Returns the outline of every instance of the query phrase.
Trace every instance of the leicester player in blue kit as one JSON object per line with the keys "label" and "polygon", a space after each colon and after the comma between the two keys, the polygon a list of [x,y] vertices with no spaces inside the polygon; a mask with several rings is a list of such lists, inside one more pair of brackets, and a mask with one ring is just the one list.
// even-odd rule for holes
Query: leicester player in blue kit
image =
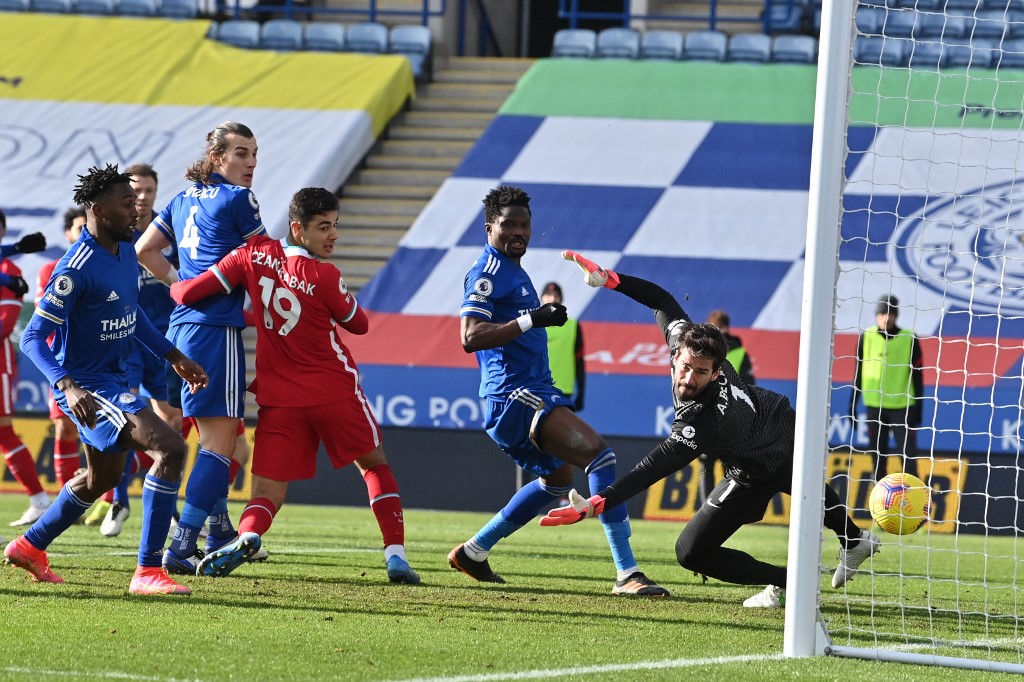
{"label": "leicester player in blue kit", "polygon": [[[209,298],[190,306],[177,306],[171,316],[168,339],[210,370],[210,389],[194,395],[182,390],[182,410],[185,417],[195,417],[199,431],[201,448],[186,488],[185,501],[175,534],[164,558],[164,566],[171,572],[194,573],[201,558],[196,549],[201,528],[209,517],[210,532],[205,550],[214,551],[237,537],[226,510],[231,460],[236,443],[238,420],[243,416],[246,372],[242,333],[245,326],[243,314],[244,291],[240,289],[228,295]],[[258,146],[251,130],[240,123],[228,121],[207,134],[206,155],[189,168],[185,177],[194,183],[176,196],[159,214],[136,245],[140,263],[157,278],[168,285],[200,275],[249,238],[266,233],[260,217],[259,205],[251,190]],[[180,270],[175,270],[161,252],[172,243],[177,243]]]}
{"label": "leicester player in blue kit", "polygon": [[[487,400],[485,426],[489,435],[519,467],[540,477],[520,489],[505,506],[474,537],[450,551],[449,565],[479,581],[502,583],[506,581],[491,570],[487,557],[495,544],[529,522],[545,508],[569,493],[573,479],[573,465],[585,469],[592,491],[601,490],[616,479],[616,455],[603,438],[575,414],[573,401],[566,398],[554,385],[549,368],[545,327],[564,325],[568,317],[564,306],[552,303],[541,306],[537,291],[520,263],[531,237],[530,198],[521,188],[506,186],[494,189],[484,198],[487,245],[465,278],[465,292],[460,314],[463,350],[475,353],[481,369],[480,395]],[[639,570],[630,546],[630,524],[624,503],[605,510],[601,517],[617,571],[613,594],[668,597],[668,591],[651,581]]]}
{"label": "leicester player in blue kit", "polygon": [[[182,354],[155,329],[138,305],[138,263],[131,245],[138,215],[129,176],[110,164],[104,169],[92,168],[75,189],[74,201],[87,207],[87,229],[59,262],[21,341],[21,349],[48,378],[61,409],[78,425],[89,467],[66,484],[46,512],[24,534],[7,545],[3,554],[8,561],[28,571],[36,581],[59,583],[64,581],[50,569],[45,549],[101,496],[121,479],[127,449],[150,451],[156,460],[144,483],[143,522],[137,569],[128,590],[135,594],[190,594],[190,588],[175,583],[161,567],[163,548],[179,485],[186,448],[181,436],[157,417],[152,410],[128,391],[126,362],[137,340],[152,352],[168,359],[194,392],[208,383],[203,368]],[[52,349],[45,341],[53,333]]]}

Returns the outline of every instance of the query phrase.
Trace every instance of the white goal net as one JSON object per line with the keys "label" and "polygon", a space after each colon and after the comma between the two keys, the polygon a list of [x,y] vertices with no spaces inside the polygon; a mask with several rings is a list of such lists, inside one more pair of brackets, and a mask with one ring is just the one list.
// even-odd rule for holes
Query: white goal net
{"label": "white goal net", "polygon": [[[877,5],[840,0],[823,4],[798,397],[798,448],[791,536],[786,645],[788,655],[828,654],[1024,673],[1024,627],[1018,577],[1024,577],[1024,473],[1021,460],[1024,329],[1024,3],[1013,0],[877,0]],[[860,525],[878,534],[883,546],[847,586],[834,591],[819,571],[837,560],[821,550],[821,485],[826,480],[835,487]],[[904,471],[918,475],[932,489],[930,520],[913,534],[892,535],[873,525],[867,504],[877,476]],[[917,338],[877,332],[884,311],[896,312],[896,327],[912,331]],[[922,379],[912,402],[895,395],[917,373]],[[902,443],[900,423],[909,414],[909,444]],[[877,470],[872,452],[882,454]]]}

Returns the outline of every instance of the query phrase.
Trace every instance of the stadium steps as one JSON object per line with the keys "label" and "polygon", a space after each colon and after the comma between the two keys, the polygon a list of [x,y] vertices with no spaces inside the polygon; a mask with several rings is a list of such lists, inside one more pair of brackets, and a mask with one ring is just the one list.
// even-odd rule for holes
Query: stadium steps
{"label": "stadium steps", "polygon": [[[689,0],[650,0],[648,14],[655,15],[702,16],[704,19],[680,20],[649,20],[641,22],[644,30],[673,30],[685,32],[709,29],[709,3]],[[761,33],[764,29],[761,17],[765,7],[765,0],[719,0],[715,4],[717,22],[713,28],[728,34],[744,32]]]}

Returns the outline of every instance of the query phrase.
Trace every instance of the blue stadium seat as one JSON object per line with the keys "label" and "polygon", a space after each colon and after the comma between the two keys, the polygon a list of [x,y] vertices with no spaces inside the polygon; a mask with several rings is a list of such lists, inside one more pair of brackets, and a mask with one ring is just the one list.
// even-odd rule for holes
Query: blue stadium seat
{"label": "blue stadium seat", "polygon": [[1002,41],[1007,29],[1007,24],[1004,12],[996,10],[994,11],[978,11],[971,36],[973,41],[974,39]]}
{"label": "blue stadium seat", "polygon": [[75,0],[75,11],[80,14],[95,15],[111,15],[115,13],[117,8],[114,0]]}
{"label": "blue stadium seat", "polygon": [[195,18],[198,14],[198,9],[197,0],[161,0],[156,14],[161,17],[179,19],[190,19]]}
{"label": "blue stadium seat", "polygon": [[345,50],[351,52],[378,54],[386,53],[388,48],[388,28],[382,24],[375,22],[361,22],[349,26],[346,32],[346,39]]}
{"label": "blue stadium seat", "polygon": [[391,28],[389,36],[389,52],[405,56],[409,60],[415,79],[420,80],[428,77],[429,71],[430,59],[432,52],[432,34],[428,27],[420,25],[397,25]]}
{"label": "blue stadium seat", "polygon": [[727,61],[754,62],[765,62],[769,61],[771,54],[772,38],[766,34],[744,33],[738,33],[729,37],[727,45]]}
{"label": "blue stadium seat", "polygon": [[946,12],[949,13],[952,11],[957,14],[973,14],[982,4],[982,0],[946,0],[945,7]]}
{"label": "blue stadium seat", "polygon": [[551,57],[570,58],[592,58],[596,51],[596,33],[589,29],[563,29],[555,32]]}
{"label": "blue stadium seat", "polygon": [[803,28],[804,4],[802,0],[768,0],[765,7],[766,19],[766,30],[771,33],[799,33]]}
{"label": "blue stadium seat", "polygon": [[911,9],[923,12],[940,12],[944,6],[944,0],[897,0],[896,7]]}
{"label": "blue stadium seat", "polygon": [[801,63],[812,64],[817,62],[818,41],[810,36],[782,35],[773,38],[771,61],[778,63]]}
{"label": "blue stadium seat", "polygon": [[968,45],[964,44],[950,45],[946,46],[946,67],[951,68],[989,68],[995,51],[986,43]]}
{"label": "blue stadium seat", "polygon": [[71,0],[32,0],[31,7],[33,11],[48,13],[68,13],[72,11]]}
{"label": "blue stadium seat", "polygon": [[312,22],[305,25],[303,45],[306,50],[317,51],[343,51],[345,44],[345,28],[342,24],[327,22]]}
{"label": "blue stadium seat", "polygon": [[1003,40],[1014,40],[1024,38],[1024,11],[1019,11],[1015,10],[1006,13],[1006,32]]}
{"label": "blue stadium seat", "polygon": [[941,39],[946,41],[967,37],[967,22],[966,17],[934,13],[922,13],[919,17],[916,27],[915,36],[920,39]]}
{"label": "blue stadium seat", "polygon": [[983,0],[981,9],[988,10],[1024,11],[1024,0]]}
{"label": "blue stadium seat", "polygon": [[904,55],[904,41],[891,38],[857,36],[854,42],[854,58],[857,64],[888,66],[901,66],[905,64]]}
{"label": "blue stadium seat", "polygon": [[859,33],[868,36],[881,34],[882,23],[886,14],[886,10],[875,7],[860,7],[856,10],[855,19],[856,27]]}
{"label": "blue stadium seat", "polygon": [[881,34],[889,37],[908,38],[913,36],[918,15],[917,12],[910,10],[889,10],[884,16],[881,28]]}
{"label": "blue stadium seat", "polygon": [[266,49],[284,51],[293,51],[302,49],[303,43],[303,31],[302,24],[294,20],[282,19],[276,19],[265,22],[260,28],[259,45],[260,49]]}
{"label": "blue stadium seat", "polygon": [[947,60],[947,52],[946,48],[943,44],[935,42],[923,42],[919,41],[912,43],[909,47],[909,53],[907,59],[907,63],[910,68],[920,70],[936,70],[946,66]]}
{"label": "blue stadium seat", "polygon": [[693,60],[723,61],[726,55],[727,43],[726,35],[720,31],[710,30],[700,30],[686,34],[684,42],[684,59]]}
{"label": "blue stadium seat", "polygon": [[30,11],[30,4],[29,0],[0,0],[0,11],[17,12]]}
{"label": "blue stadium seat", "polygon": [[128,16],[147,17],[156,16],[157,10],[158,0],[121,0],[118,11],[120,15]]}
{"label": "blue stadium seat", "polygon": [[1013,40],[1005,41],[1002,46],[1002,52],[1000,66],[1002,68],[1024,69],[1024,39]]}
{"label": "blue stadium seat", "polygon": [[259,47],[260,41],[260,26],[258,22],[249,20],[229,20],[220,23],[217,33],[217,40],[227,44],[242,48],[255,49]]}
{"label": "blue stadium seat", "polygon": [[595,57],[602,58],[636,59],[639,55],[640,45],[640,33],[634,29],[622,27],[613,27],[602,30],[597,34]]}
{"label": "blue stadium seat", "polygon": [[676,31],[666,30],[653,30],[644,32],[641,37],[640,58],[645,59],[677,60],[681,58],[683,54],[684,39],[682,34]]}

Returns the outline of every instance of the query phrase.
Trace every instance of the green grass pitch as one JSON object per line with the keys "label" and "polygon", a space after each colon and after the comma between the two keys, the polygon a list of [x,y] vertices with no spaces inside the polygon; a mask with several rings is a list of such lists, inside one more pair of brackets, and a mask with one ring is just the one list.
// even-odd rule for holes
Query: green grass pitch
{"label": "green grass pitch", "polygon": [[[479,584],[447,567],[446,552],[472,534],[488,517],[483,514],[407,510],[408,558],[424,579],[420,587],[388,584],[376,524],[368,508],[285,506],[264,543],[272,555],[268,563],[243,566],[226,579],[182,578],[195,591],[191,597],[139,598],[125,592],[135,561],[141,503],[136,499],[122,535],[104,539],[96,527],[74,526],[50,548],[51,563],[66,585],[34,585],[25,572],[6,566],[0,573],[0,680],[100,679],[154,682],[244,680],[462,680],[585,679],[589,681],[782,679],[855,680],[990,679],[992,674],[838,658],[782,659],[784,611],[745,610],[740,603],[760,589],[702,581],[676,565],[673,548],[680,524],[634,521],[634,549],[643,570],[674,593],[669,600],[641,600],[611,596],[613,569],[600,525],[592,520],[574,527],[546,529],[531,525],[497,546],[491,565],[509,581],[507,585]],[[927,584],[932,607],[905,614],[885,602],[914,599],[918,583],[886,575],[860,575],[850,584],[851,600],[831,590],[823,574],[823,611],[843,625],[843,642],[870,642],[870,618],[892,627],[943,633],[951,639],[1012,638],[1017,622],[979,618],[952,618],[944,600],[957,593],[962,612],[1012,613],[1014,590],[960,589],[940,580]],[[960,549],[982,548],[1008,558],[992,561],[970,554],[933,571],[971,581],[1009,586],[1016,564],[1013,540],[960,541]],[[729,544],[771,561],[786,561],[786,529],[775,527],[744,528]],[[924,573],[913,553],[887,546],[874,565],[876,573]],[[0,494],[0,520],[15,519],[24,508],[24,496]],[[912,540],[953,548],[954,538],[921,534]],[[834,566],[834,542],[829,538],[822,560]],[[1000,660],[1018,660],[1015,651],[994,654]],[[0,532],[9,539],[18,532],[3,525]],[[881,599],[868,599],[872,587]]]}

